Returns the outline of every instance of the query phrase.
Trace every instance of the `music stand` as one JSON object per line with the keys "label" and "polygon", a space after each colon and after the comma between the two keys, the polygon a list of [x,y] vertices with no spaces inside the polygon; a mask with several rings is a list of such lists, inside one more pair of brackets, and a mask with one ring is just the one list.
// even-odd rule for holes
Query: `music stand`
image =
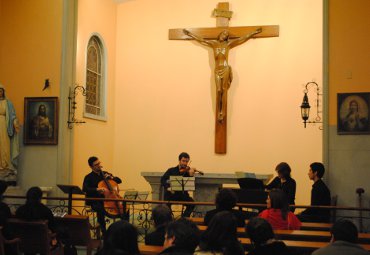
{"label": "music stand", "polygon": [[245,189],[261,190],[265,190],[264,189],[263,181],[259,179],[254,178],[250,178],[246,177],[247,178],[238,178],[237,180],[240,187],[240,188]]}
{"label": "music stand", "polygon": [[171,191],[183,191],[181,192],[190,191],[194,191],[195,189],[195,177],[191,177],[175,176],[170,176],[169,182]]}
{"label": "music stand", "polygon": [[[169,182],[171,191],[179,191],[183,193],[186,191],[194,191],[195,189],[195,177],[191,177],[175,176],[170,176]],[[184,207],[184,206],[182,203],[181,215],[183,215]]]}
{"label": "music stand", "polygon": [[57,184],[57,185],[61,191],[62,190],[65,194],[68,194],[68,214],[71,214],[72,212],[72,194],[85,194],[78,186],[72,185],[65,185]]}

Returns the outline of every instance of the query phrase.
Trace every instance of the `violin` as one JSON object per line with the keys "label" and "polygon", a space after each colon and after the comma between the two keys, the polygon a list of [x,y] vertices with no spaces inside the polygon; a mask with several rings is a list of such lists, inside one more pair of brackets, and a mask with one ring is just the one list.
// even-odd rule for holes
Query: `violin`
{"label": "violin", "polygon": [[[104,174],[102,170],[100,173],[103,178],[103,180],[98,183],[98,188],[102,188],[104,189],[104,193],[103,194],[105,198],[113,198],[122,199],[122,196],[119,195],[119,188],[117,183],[112,179],[112,175],[105,173]],[[120,217],[121,219],[126,211],[125,206],[119,201],[104,201],[104,208],[106,212],[108,217],[115,218]]]}
{"label": "violin", "polygon": [[189,171],[191,170],[195,172],[193,173],[199,173],[200,175],[204,175],[204,172],[201,171],[196,169],[197,168],[191,168],[190,166],[186,166],[180,165],[180,170],[179,168],[180,173],[190,172]]}

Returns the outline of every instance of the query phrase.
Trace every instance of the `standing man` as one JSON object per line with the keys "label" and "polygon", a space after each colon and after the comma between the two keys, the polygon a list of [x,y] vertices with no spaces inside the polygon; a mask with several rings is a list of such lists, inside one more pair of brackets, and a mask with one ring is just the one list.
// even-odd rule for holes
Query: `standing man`
{"label": "standing man", "polygon": [[[174,191],[170,190],[170,186],[169,181],[170,176],[177,176],[190,177],[194,176],[195,169],[189,167],[188,165],[190,158],[189,154],[183,151],[178,157],[180,163],[176,166],[168,169],[162,177],[161,180],[161,184],[164,188],[164,200],[171,201],[184,201],[195,202],[189,195],[187,191]],[[186,208],[182,215],[184,217],[189,217],[194,208],[194,205],[186,205]]]}
{"label": "standing man", "polygon": [[[310,165],[310,168],[308,174],[310,180],[314,181],[311,192],[311,206],[330,206],[331,200],[330,191],[326,185],[322,180],[322,178],[325,172],[325,168],[323,164],[318,162],[315,162]],[[301,221],[312,222],[330,222],[330,209],[308,208],[302,212],[298,216]]]}
{"label": "standing man", "polygon": [[[92,171],[85,176],[83,183],[83,190],[86,194],[86,198],[105,198],[104,194],[107,190],[104,188],[99,188],[97,184],[105,179],[111,179],[118,184],[122,183],[121,179],[113,176],[109,173],[102,170],[103,166],[102,166],[100,161],[97,157],[93,156],[88,159],[88,164]],[[100,225],[103,236],[106,232],[106,225],[105,218],[106,212],[104,206],[104,202],[100,201],[88,200],[85,205],[90,205],[93,211],[97,212],[97,220]]]}

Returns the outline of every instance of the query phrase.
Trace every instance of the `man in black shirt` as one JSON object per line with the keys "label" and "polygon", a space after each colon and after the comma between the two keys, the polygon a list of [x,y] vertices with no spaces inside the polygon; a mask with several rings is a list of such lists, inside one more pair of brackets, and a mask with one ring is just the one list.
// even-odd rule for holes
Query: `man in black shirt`
{"label": "man in black shirt", "polygon": [[[330,206],[331,202],[330,190],[328,188],[321,178],[322,178],[325,172],[325,168],[323,164],[318,162],[315,162],[310,165],[310,168],[308,174],[309,178],[314,181],[311,192],[311,206]],[[302,212],[298,217],[301,221],[312,222],[330,222],[330,209],[308,208]]]}
{"label": "man in black shirt", "polygon": [[[189,177],[194,176],[194,169],[189,167],[188,165],[190,158],[189,153],[183,152],[178,156],[179,164],[176,166],[168,169],[162,177],[161,180],[161,184],[164,188],[164,200],[171,201],[184,201],[195,202],[189,195],[187,191],[174,191],[170,190],[170,186],[169,181],[170,176],[178,176]],[[186,208],[182,215],[184,217],[189,217],[194,208],[194,205],[186,205]]]}
{"label": "man in black shirt", "polygon": [[[100,161],[97,157],[93,156],[88,159],[88,164],[92,171],[85,176],[83,183],[83,190],[86,194],[86,198],[105,198],[104,194],[107,190],[103,187],[99,188],[97,184],[105,179],[111,179],[118,184],[122,183],[121,179],[117,177],[113,177],[109,172],[102,171],[103,166],[102,166]],[[106,232],[106,225],[105,218],[106,212],[104,206],[104,202],[100,201],[88,200],[85,205],[90,205],[92,209],[97,213],[97,220],[100,225],[103,236]]]}

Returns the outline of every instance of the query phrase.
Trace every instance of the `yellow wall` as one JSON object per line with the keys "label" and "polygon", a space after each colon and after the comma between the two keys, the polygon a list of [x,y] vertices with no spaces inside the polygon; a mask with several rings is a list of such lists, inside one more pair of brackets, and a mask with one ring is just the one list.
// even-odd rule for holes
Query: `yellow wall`
{"label": "yellow wall", "polygon": [[[91,0],[79,0],[78,9],[78,23],[76,73],[76,83],[84,86],[86,78],[86,48],[89,40],[92,35],[98,35],[102,40],[106,56],[107,71],[106,75],[107,87],[107,121],[99,121],[85,118],[86,124],[76,125],[73,130],[74,141],[73,148],[73,170],[73,183],[81,186],[83,178],[87,173],[91,171],[87,163],[88,157],[95,155],[100,158],[106,170],[111,170],[114,161],[113,154],[115,139],[113,131],[115,127],[114,105],[115,99],[115,75],[116,69],[115,65],[116,57],[116,5],[113,1]],[[81,119],[84,102],[84,98],[78,93],[78,110],[76,113],[77,118]]]}
{"label": "yellow wall", "polygon": [[368,18],[370,7],[370,1],[364,0],[358,0],[353,2],[347,1],[329,1],[330,8],[329,17],[329,31],[330,35],[329,40],[329,65],[330,63],[329,76],[330,91],[329,98],[330,105],[329,112],[329,125],[337,125],[337,93],[364,92],[369,92],[370,88],[369,71],[369,67],[370,52],[369,48],[370,42],[370,35],[367,31],[370,26],[370,19]]}
{"label": "yellow wall", "polygon": [[[192,165],[206,172],[223,172],[246,171],[260,173],[274,173],[275,165],[282,161],[288,162],[291,166],[299,188],[297,192],[297,203],[308,203],[311,184],[306,175],[309,163],[322,160],[322,131],[316,126],[304,129],[300,117],[299,106],[302,100],[304,83],[314,80],[322,85],[322,2],[309,0],[296,1],[286,0],[273,1],[263,0],[236,0],[229,3],[234,13],[230,26],[259,25],[280,25],[280,37],[252,40],[232,50],[228,60],[234,71],[234,80],[229,91],[228,122],[228,153],[224,155],[214,155],[214,132],[215,90],[212,76],[213,64],[211,52],[198,44],[188,41],[168,41],[168,29],[190,27],[215,27],[215,19],[209,15],[219,1],[209,0],[198,1],[194,0],[144,0],[126,1],[118,5],[109,0],[79,0],[76,72],[76,83],[85,85],[85,50],[89,37],[96,33],[102,37],[107,53],[107,95],[108,101],[106,122],[83,118],[86,124],[76,125],[73,130],[73,184],[81,185],[83,178],[88,171],[87,158],[92,155],[100,157],[106,169],[121,177],[124,181],[120,188],[135,188],[139,190],[149,190],[149,186],[140,175],[141,171],[163,171],[177,163],[177,156],[182,151],[188,151],[192,158]],[[23,1],[1,0],[1,30],[4,40],[1,44],[0,77],[7,74],[2,82],[11,86],[8,95],[16,102],[17,111],[23,113],[23,96],[59,96],[59,85],[55,77],[59,78],[61,41],[61,1]],[[37,153],[39,159],[49,147],[31,147],[25,154],[29,158]],[[78,94],[78,111],[75,117],[82,119],[83,97]],[[41,89],[45,78],[52,79],[52,88],[42,93]],[[39,12],[48,14],[49,20],[45,23],[45,16],[39,17]],[[11,29],[13,21],[21,35]],[[23,21],[32,19],[32,29]],[[40,172],[50,171],[46,165]],[[40,52],[34,49],[35,44],[40,46]],[[46,34],[44,29],[53,29]],[[29,39],[25,44],[23,38]]]}
{"label": "yellow wall", "polygon": [[135,188],[141,190],[149,190],[149,186],[139,174],[143,171],[163,171],[177,164],[177,155],[185,150],[192,156],[192,165],[206,172],[223,172],[246,171],[260,173],[274,173],[275,166],[282,161],[289,162],[298,185],[297,203],[309,203],[311,184],[307,177],[309,162],[322,160],[322,131],[318,129],[318,125],[304,129],[301,120],[299,107],[303,96],[303,86],[306,82],[314,80],[322,86],[322,2],[309,0],[303,1],[273,1],[237,0],[229,2],[234,13],[230,26],[259,25],[280,25],[280,37],[252,40],[232,50],[228,60],[234,71],[234,80],[229,91],[228,150],[227,155],[215,155],[214,150],[214,132],[215,90],[212,75],[212,54],[208,49],[190,41],[168,41],[168,28],[215,27],[215,19],[210,16],[218,1],[210,0],[199,1],[193,0],[139,0],[125,2],[119,5],[117,17],[117,55],[115,100],[114,171],[124,178],[123,188]]}
{"label": "yellow wall", "polygon": [[[60,82],[61,48],[62,0],[41,0],[37,1],[21,0],[14,1],[10,0],[1,0],[1,20],[0,29],[1,35],[0,52],[0,80],[6,87],[7,95],[13,102],[16,108],[17,114],[21,122],[23,122],[23,114],[24,97],[55,96],[59,96]],[[51,85],[49,89],[42,91],[44,85],[45,79],[49,79]]]}
{"label": "yellow wall", "polygon": [[[63,0],[39,0],[35,1],[25,0],[2,0],[0,10],[0,82],[5,85],[7,97],[14,103],[19,120],[23,125],[24,113],[24,97],[46,97],[55,96],[59,97],[61,84],[62,30]],[[57,181],[58,153],[59,146],[23,145],[22,137],[23,129],[20,133],[20,152],[18,170],[18,185],[25,191],[31,186],[54,186]],[[43,92],[45,79],[50,79],[50,87]],[[62,137],[58,137],[60,142]]]}
{"label": "yellow wall", "polygon": [[[370,35],[368,32],[370,24],[369,14],[370,6],[370,0],[343,1],[331,0],[328,2],[329,16],[328,39],[329,41],[328,62],[329,119],[329,124],[327,128],[328,137],[326,146],[328,155],[327,160],[330,170],[329,176],[331,190],[333,194],[338,194],[338,204],[345,206],[358,206],[358,197],[355,191],[358,188],[363,188],[367,191],[363,195],[363,201],[369,201],[370,195],[366,189],[369,185],[368,180],[365,176],[368,176],[370,161],[370,135],[337,135],[337,93],[370,92],[369,67],[370,52],[369,48],[370,42]],[[347,215],[351,212],[337,212]],[[358,212],[353,212],[354,216],[358,216]],[[368,227],[368,222],[363,224]]]}

